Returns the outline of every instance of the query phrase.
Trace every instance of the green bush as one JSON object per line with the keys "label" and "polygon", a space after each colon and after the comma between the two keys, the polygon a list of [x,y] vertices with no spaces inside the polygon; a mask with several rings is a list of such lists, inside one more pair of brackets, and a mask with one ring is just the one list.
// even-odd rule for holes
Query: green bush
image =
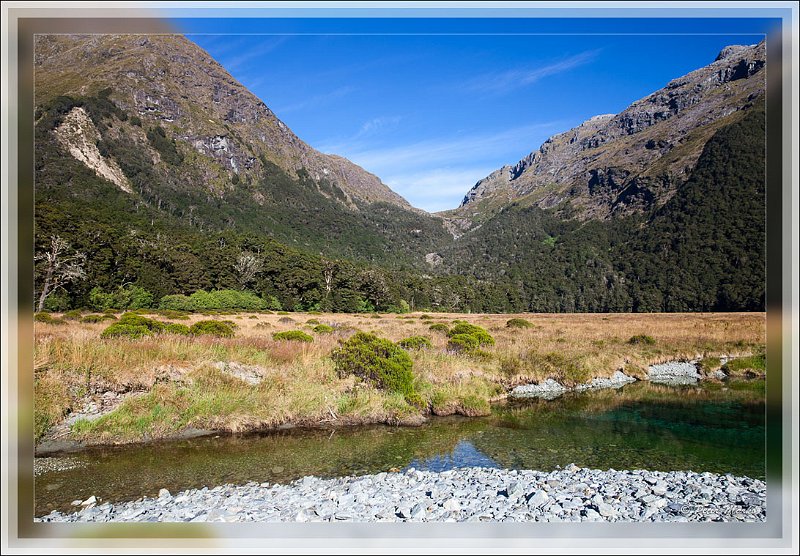
{"label": "green bush", "polygon": [[317,319],[313,318],[312,319],[308,319],[306,322],[306,324],[313,325],[319,325],[320,323],[321,322]]}
{"label": "green bush", "polygon": [[61,318],[67,320],[80,320],[82,316],[82,310],[78,309],[74,309],[64,313]]}
{"label": "green bush", "polygon": [[412,371],[413,363],[409,355],[400,347],[388,340],[365,332],[358,332],[349,339],[342,343],[341,347],[333,351],[331,357],[340,376],[354,375],[368,382],[378,388],[397,393],[402,394],[409,403],[420,404],[422,400],[414,388],[414,376]]}
{"label": "green bush", "polygon": [[102,322],[106,320],[117,320],[115,316],[113,315],[104,314],[100,315],[96,314],[91,314],[83,317],[81,320],[82,323],[97,323]]}
{"label": "green bush", "polygon": [[435,323],[429,326],[429,330],[446,334],[450,333],[449,332],[449,326],[443,323]]}
{"label": "green bush", "polygon": [[51,312],[60,312],[67,311],[71,304],[70,298],[66,291],[57,291],[50,294],[46,299],[44,305],[44,310]]}
{"label": "green bush", "polygon": [[209,292],[199,290],[189,296],[178,294],[164,296],[159,303],[159,309],[189,312],[224,311],[244,310],[253,311],[265,310],[270,308],[271,300],[265,300],[251,292],[235,290],[217,290]]}
{"label": "green bush", "polygon": [[132,324],[127,324],[120,322],[116,322],[104,330],[101,334],[101,338],[112,338],[119,337],[138,338],[151,335],[152,331],[147,326]]}
{"label": "green bush", "polygon": [[313,342],[313,337],[306,333],[298,330],[292,330],[274,333],[272,334],[273,340],[297,341],[302,342],[309,343]]}
{"label": "green bush", "polygon": [[285,311],[278,311],[277,314],[280,315],[289,315],[289,312]]}
{"label": "green bush", "polygon": [[318,334],[330,334],[334,332],[334,328],[331,326],[324,324],[317,324],[313,329],[314,332]]}
{"label": "green bush", "polygon": [[648,335],[642,334],[638,334],[640,335],[635,335],[630,338],[627,343],[634,345],[656,345],[656,340],[652,337]]}
{"label": "green bush", "polygon": [[96,287],[91,290],[89,294],[89,304],[93,310],[100,311],[106,311],[110,309],[130,310],[145,309],[152,307],[154,300],[153,294],[141,287],[133,285],[130,285],[124,288],[119,288],[112,293],[106,293],[100,288]]}
{"label": "green bush", "polygon": [[422,314],[419,318],[421,320],[429,320],[435,318],[430,315],[426,314]]}
{"label": "green bush", "polygon": [[531,322],[525,319],[519,318],[512,318],[507,321],[506,327],[511,328],[530,328],[534,326]]}
{"label": "green bush", "polygon": [[472,336],[477,341],[480,346],[491,345],[495,345],[495,340],[484,328],[461,321],[458,321],[452,329],[447,333],[451,338],[455,336],[466,335]]}
{"label": "green bush", "polygon": [[418,350],[426,348],[431,348],[432,344],[428,338],[423,336],[413,336],[403,339],[398,342],[398,345],[404,349],[409,350]]}
{"label": "green bush", "polygon": [[447,350],[458,353],[470,353],[478,349],[480,343],[478,339],[471,335],[467,334],[455,334],[450,337],[447,346]]}
{"label": "green bush", "polygon": [[166,323],[163,332],[168,333],[182,335],[190,335],[190,327],[186,325],[178,323]]}
{"label": "green bush", "polygon": [[189,329],[189,333],[193,335],[211,335],[221,337],[234,337],[234,328],[229,323],[215,320],[204,320],[194,323]]}
{"label": "green bush", "polygon": [[161,332],[164,328],[165,324],[155,320],[144,317],[139,314],[132,312],[126,312],[119,318],[118,324],[122,324],[136,326],[143,326],[153,332]]}
{"label": "green bush", "polygon": [[39,312],[34,314],[34,319],[36,322],[54,324],[65,324],[65,320],[53,318],[51,314],[47,312]]}

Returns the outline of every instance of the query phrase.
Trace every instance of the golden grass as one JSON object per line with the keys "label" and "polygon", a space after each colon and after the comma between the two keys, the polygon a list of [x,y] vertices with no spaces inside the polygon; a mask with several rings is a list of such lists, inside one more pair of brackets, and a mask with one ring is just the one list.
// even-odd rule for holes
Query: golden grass
{"label": "golden grass", "polygon": [[[37,437],[85,398],[107,391],[147,393],[126,401],[111,414],[91,423],[81,423],[72,429],[75,437],[91,442],[117,442],[168,436],[186,427],[241,431],[284,424],[406,422],[420,414],[403,400],[337,374],[329,357],[330,352],[356,329],[372,332],[394,341],[415,335],[429,337],[432,349],[411,350],[417,389],[433,414],[486,414],[489,401],[514,385],[552,377],[569,384],[610,375],[619,368],[642,378],[648,365],[672,360],[759,353],[765,344],[765,315],[761,313],[693,314],[545,314],[495,315],[433,314],[434,319],[420,318],[421,314],[372,316],[343,314],[312,315],[314,319],[337,329],[333,334],[314,334],[305,314],[289,314],[294,322],[280,322],[286,315],[249,313],[215,318],[234,321],[238,327],[234,338],[196,337],[165,334],[138,339],[100,339],[100,333],[109,323],[83,323],[72,321],[66,325],[35,323],[35,353]],[[433,322],[451,323],[458,319],[482,326],[494,336],[497,345],[486,347],[481,357],[448,353],[446,335],[428,329]],[[255,387],[214,367],[218,362],[245,364],[259,370],[263,381]],[[272,340],[272,332],[300,329],[314,336],[313,344]],[[534,325],[529,328],[506,328],[510,318],[525,318]],[[646,334],[655,340],[653,345],[628,343],[630,337]],[[193,315],[188,320],[174,321],[189,325],[209,316]]]}

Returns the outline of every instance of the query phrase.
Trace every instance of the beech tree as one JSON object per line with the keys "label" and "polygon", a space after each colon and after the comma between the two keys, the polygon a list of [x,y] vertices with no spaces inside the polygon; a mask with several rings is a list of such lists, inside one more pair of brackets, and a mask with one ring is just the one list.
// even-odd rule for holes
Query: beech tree
{"label": "beech tree", "polygon": [[50,248],[44,252],[37,253],[34,258],[41,281],[37,311],[42,311],[48,297],[54,292],[68,284],[85,278],[86,274],[84,268],[86,261],[86,255],[81,252],[72,250],[69,243],[59,236],[51,236]]}
{"label": "beech tree", "polygon": [[252,253],[246,252],[242,252],[239,256],[233,270],[237,272],[240,285],[242,289],[255,280],[257,274],[263,270],[263,264],[260,258]]}

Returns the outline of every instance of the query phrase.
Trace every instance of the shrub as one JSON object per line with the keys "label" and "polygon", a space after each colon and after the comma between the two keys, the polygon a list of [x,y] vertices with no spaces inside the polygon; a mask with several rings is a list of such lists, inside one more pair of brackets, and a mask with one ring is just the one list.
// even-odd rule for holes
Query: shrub
{"label": "shrub", "polygon": [[309,343],[313,342],[313,337],[306,333],[298,330],[292,330],[290,331],[286,331],[274,333],[272,334],[273,340],[295,341]]}
{"label": "shrub", "polygon": [[477,341],[480,346],[491,345],[495,345],[495,340],[484,328],[461,321],[460,321],[447,333],[451,338],[457,335],[468,335],[473,337]]}
{"label": "shrub", "polygon": [[56,291],[47,297],[44,304],[44,310],[51,312],[60,312],[67,311],[71,305],[69,295],[64,291]]}
{"label": "shrub", "polygon": [[419,318],[421,320],[429,320],[434,318],[430,315],[426,314],[422,314]]}
{"label": "shrub", "polygon": [[320,323],[321,322],[317,319],[313,318],[307,320],[306,323],[310,325],[319,325]]}
{"label": "shrub", "polygon": [[656,345],[656,340],[652,337],[648,335],[642,334],[638,334],[640,335],[635,335],[630,338],[627,343],[633,345]]}
{"label": "shrub", "polygon": [[229,323],[215,320],[204,320],[194,323],[189,329],[189,333],[193,335],[211,335],[219,337],[234,337],[234,329]]}
{"label": "shrub", "polygon": [[115,316],[106,314],[98,315],[94,314],[84,316],[81,320],[82,323],[97,323],[102,322],[106,320],[117,320]]}
{"label": "shrub", "polygon": [[512,328],[530,328],[534,326],[531,322],[525,319],[519,318],[513,318],[508,320],[505,327]]}
{"label": "shrub", "polygon": [[472,352],[478,348],[480,344],[477,338],[468,334],[456,334],[451,336],[447,345],[447,350],[458,353],[468,353]]}
{"label": "shrub", "polygon": [[446,334],[450,333],[449,332],[449,326],[443,323],[435,323],[429,326],[429,330]]}
{"label": "shrub", "polygon": [[277,314],[280,315],[289,315],[289,312],[285,311],[278,311]]}
{"label": "shrub", "polygon": [[101,333],[101,338],[127,337],[132,338],[138,338],[150,335],[152,332],[149,328],[143,325],[127,324],[120,322],[118,322],[111,325]]}
{"label": "shrub", "polygon": [[80,320],[82,316],[82,311],[79,309],[74,309],[64,313],[62,316],[62,319],[69,320]]}
{"label": "shrub", "polygon": [[278,319],[278,322],[284,324],[292,324],[296,322],[295,320],[289,317],[280,317],[282,318]]}
{"label": "shrub", "polygon": [[186,325],[177,323],[166,323],[163,332],[168,333],[182,335],[190,335],[190,327]]}
{"label": "shrub", "polygon": [[397,345],[386,339],[364,332],[358,332],[345,342],[330,355],[340,376],[354,375],[381,389],[400,394],[410,403],[418,404],[422,401],[414,388],[414,376],[412,371],[413,363],[409,355]]}
{"label": "shrub", "polygon": [[123,324],[137,326],[143,326],[154,332],[161,332],[164,328],[165,324],[155,320],[144,317],[139,314],[132,312],[127,312],[120,317],[118,323]]}
{"label": "shrub", "polygon": [[331,326],[324,324],[317,324],[313,329],[314,332],[318,334],[330,334],[334,332],[334,328]]}
{"label": "shrub", "polygon": [[409,350],[418,350],[426,348],[430,348],[432,346],[430,341],[427,337],[421,336],[412,336],[407,338],[403,339],[398,342],[398,345],[404,349]]}
{"label": "shrub", "polygon": [[35,322],[54,324],[65,324],[65,320],[53,318],[51,314],[46,312],[39,312],[34,314],[34,318]]}
{"label": "shrub", "polygon": [[189,296],[179,294],[163,296],[158,304],[160,309],[189,312],[224,311],[237,311],[242,310],[259,311],[271,308],[272,299],[265,300],[251,292],[227,289],[229,290],[216,290],[209,292],[199,290]]}
{"label": "shrub", "polygon": [[111,309],[128,309],[132,310],[149,308],[153,306],[154,297],[150,292],[141,287],[133,285],[130,285],[124,288],[119,288],[112,293],[107,293],[97,287],[93,288],[89,294],[89,303],[92,309],[99,311],[105,311]]}
{"label": "shrub", "polygon": [[178,311],[170,309],[164,309],[162,310],[158,310],[156,313],[165,318],[173,320],[188,320],[189,316],[186,312],[182,311]]}

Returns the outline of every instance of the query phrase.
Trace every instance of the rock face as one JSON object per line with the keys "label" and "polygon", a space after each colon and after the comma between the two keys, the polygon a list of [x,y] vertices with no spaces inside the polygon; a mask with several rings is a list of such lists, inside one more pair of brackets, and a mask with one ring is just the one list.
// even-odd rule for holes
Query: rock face
{"label": "rock face", "polygon": [[173,495],[163,488],[158,497],[113,505],[107,502],[98,506],[96,497],[77,503],[84,508],[73,514],[52,513],[35,519],[39,522],[292,522],[376,521],[561,522],[599,521],[622,522],[662,522],[713,521],[760,522],[766,519],[766,484],[760,480],[711,473],[593,470],[572,466],[551,472],[506,470],[472,467],[435,473],[410,469],[406,472],[328,479],[306,477],[289,485],[251,483],[240,486],[227,485],[183,492]]}
{"label": "rock face", "polygon": [[80,107],[75,107],[65,117],[63,122],[54,130],[59,143],[69,151],[72,156],[94,171],[97,175],[114,183],[127,194],[132,192],[129,181],[113,158],[103,157],[96,145],[100,137],[96,128],[84,109]]}
{"label": "rock face", "polygon": [[582,391],[594,389],[620,388],[626,384],[636,381],[636,379],[625,374],[624,372],[618,370],[609,378],[595,377],[590,382],[583,384],[579,384],[573,388],[567,388],[558,382],[552,379],[547,379],[539,383],[521,385],[514,388],[509,395],[512,397],[523,398],[532,398],[553,399],[569,391]]}
{"label": "rock face", "polygon": [[696,364],[691,362],[670,362],[657,365],[651,365],[648,369],[648,379],[652,382],[671,385],[695,384],[701,377],[697,370]]}
{"label": "rock face", "polygon": [[752,104],[765,90],[765,45],[763,41],[755,46],[727,46],[713,63],[674,80],[658,91],[634,103],[621,113],[596,116],[573,129],[549,138],[540,148],[513,165],[505,166],[476,183],[463,199],[460,209],[447,213],[463,231],[498,208],[512,201],[523,202],[545,208],[553,208],[568,200],[575,216],[582,219],[605,219],[662,205],[670,198],[676,186],[688,176],[707,141],[720,126],[735,120],[738,112]]}
{"label": "rock face", "polygon": [[[407,210],[413,210],[407,201],[383,184],[380,179],[344,158],[320,153],[301,140],[260,100],[251,93],[197,45],[181,35],[37,35],[35,43],[36,106],[40,106],[60,95],[86,96],[108,87],[112,88],[111,99],[127,113],[137,115],[146,124],[160,124],[177,138],[178,142],[206,159],[201,181],[210,189],[220,186],[218,182],[230,183],[235,174],[240,180],[260,175],[264,170],[264,158],[295,177],[304,170],[317,182],[327,181],[344,192],[340,202],[352,209],[357,209],[356,200],[364,203],[385,202]],[[79,148],[80,153],[72,154],[124,189],[124,182],[109,161],[110,171],[95,164],[85,148]],[[71,128],[78,115],[67,118]]]}

